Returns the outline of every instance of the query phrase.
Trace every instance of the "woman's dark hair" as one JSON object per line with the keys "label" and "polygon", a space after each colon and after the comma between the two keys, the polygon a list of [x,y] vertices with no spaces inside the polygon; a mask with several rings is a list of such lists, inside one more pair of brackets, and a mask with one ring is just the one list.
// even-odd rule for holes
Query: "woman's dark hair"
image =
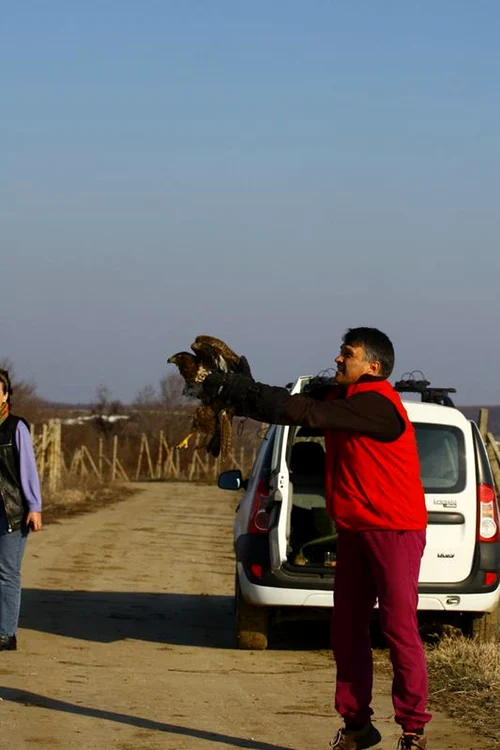
{"label": "woman's dark hair", "polygon": [[345,345],[352,346],[363,346],[367,362],[379,361],[380,365],[380,375],[386,379],[390,376],[394,367],[395,356],[393,345],[388,336],[376,328],[365,327],[349,328],[342,340]]}
{"label": "woman's dark hair", "polygon": [[0,383],[2,383],[4,392],[8,396],[7,400],[9,403],[12,393],[12,388],[10,379],[8,371],[0,367]]}

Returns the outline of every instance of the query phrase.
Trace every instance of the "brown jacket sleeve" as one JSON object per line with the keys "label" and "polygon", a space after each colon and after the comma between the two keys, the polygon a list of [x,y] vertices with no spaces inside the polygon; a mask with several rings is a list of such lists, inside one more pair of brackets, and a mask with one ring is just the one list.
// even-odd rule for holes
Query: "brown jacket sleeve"
{"label": "brown jacket sleeve", "polygon": [[322,401],[300,394],[291,395],[286,388],[274,387],[257,383],[251,397],[248,401],[249,409],[245,415],[257,420],[273,424],[297,425],[320,430],[333,429],[357,432],[372,436],[379,440],[389,442],[398,438],[404,432],[404,423],[392,402],[381,394],[374,392],[366,392],[354,395],[348,399],[339,398],[331,402]]}

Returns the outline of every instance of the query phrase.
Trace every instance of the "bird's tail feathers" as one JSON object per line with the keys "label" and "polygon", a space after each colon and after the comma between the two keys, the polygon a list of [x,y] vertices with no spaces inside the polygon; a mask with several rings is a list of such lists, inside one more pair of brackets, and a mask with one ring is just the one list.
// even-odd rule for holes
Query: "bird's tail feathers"
{"label": "bird's tail feathers", "polygon": [[221,450],[221,435],[220,430],[217,430],[212,436],[208,442],[206,446],[207,452],[215,458],[219,457]]}
{"label": "bird's tail feathers", "polygon": [[221,460],[224,461],[232,450],[232,419],[226,411],[222,411],[220,414],[220,424],[221,446]]}

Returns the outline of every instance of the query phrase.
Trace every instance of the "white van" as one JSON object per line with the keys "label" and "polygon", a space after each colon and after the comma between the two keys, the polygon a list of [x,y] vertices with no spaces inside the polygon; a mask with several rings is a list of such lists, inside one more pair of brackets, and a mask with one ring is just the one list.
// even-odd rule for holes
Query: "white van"
{"label": "white van", "polygon": [[[236,559],[236,632],[240,648],[267,648],[269,629],[277,617],[305,615],[304,608],[331,608],[337,537],[333,523],[326,514],[324,490],[324,443],[322,435],[308,432],[305,428],[273,425],[268,429],[248,480],[237,470],[225,472],[219,476],[219,488],[244,490],[234,523],[234,543]],[[457,625],[467,634],[488,640],[500,633],[498,615],[500,596],[500,535],[499,512],[489,460],[477,426],[453,406],[448,394],[454,389],[432,389],[426,381],[400,381],[395,388],[401,392],[409,416],[415,427],[429,519],[426,548],[421,566],[418,607],[421,618]],[[301,377],[290,389],[292,393],[300,393],[310,377]]]}

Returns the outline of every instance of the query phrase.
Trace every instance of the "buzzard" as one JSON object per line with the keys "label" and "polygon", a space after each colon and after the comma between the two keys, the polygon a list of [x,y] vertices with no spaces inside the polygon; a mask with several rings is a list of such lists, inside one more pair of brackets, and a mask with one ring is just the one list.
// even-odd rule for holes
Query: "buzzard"
{"label": "buzzard", "polygon": [[207,335],[199,335],[191,345],[192,352],[183,351],[170,356],[167,361],[177,366],[179,372],[185,383],[183,392],[187,396],[204,402],[195,410],[191,426],[191,431],[176,447],[187,448],[191,437],[196,434],[202,436],[200,447],[204,447],[210,455],[216,457],[221,456],[221,460],[225,460],[230,450],[232,441],[232,426],[233,414],[229,408],[219,408],[216,402],[205,403],[202,384],[207,376],[214,371],[240,373],[249,373],[249,367],[245,357],[239,356],[223,340]]}

